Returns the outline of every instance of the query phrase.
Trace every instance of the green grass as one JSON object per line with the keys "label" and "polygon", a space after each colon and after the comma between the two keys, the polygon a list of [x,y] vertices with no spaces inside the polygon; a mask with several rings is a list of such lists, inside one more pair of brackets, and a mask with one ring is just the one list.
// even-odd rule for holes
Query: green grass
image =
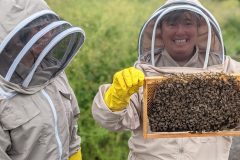
{"label": "green grass", "polygon": [[[91,107],[93,99],[100,85],[104,83],[111,83],[113,74],[117,71],[126,67],[132,66],[137,57],[137,42],[139,32],[143,24],[153,12],[156,9],[162,4],[163,0],[74,0],[47,0],[50,7],[64,19],[72,23],[73,25],[82,27],[86,33],[86,41],[78,54],[66,70],[71,84],[77,96],[81,112],[79,123],[79,132],[82,138],[82,152],[84,160],[122,160],[127,159],[128,151],[127,141],[130,134],[129,132],[124,132],[114,133],[100,127],[93,119],[91,113]],[[222,28],[226,47],[229,55],[236,57],[240,54],[240,39],[238,35],[239,31],[240,21],[236,18],[240,16],[239,2],[235,0],[202,0],[201,2],[215,15]]]}

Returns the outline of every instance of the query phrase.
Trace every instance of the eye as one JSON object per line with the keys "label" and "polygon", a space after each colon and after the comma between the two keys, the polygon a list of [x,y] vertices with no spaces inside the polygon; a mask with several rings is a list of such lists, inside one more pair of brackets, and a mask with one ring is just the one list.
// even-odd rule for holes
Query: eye
{"label": "eye", "polygon": [[167,25],[170,26],[176,26],[178,24],[175,22],[168,22]]}
{"label": "eye", "polygon": [[183,23],[186,25],[193,25],[195,23],[192,21],[188,20]]}

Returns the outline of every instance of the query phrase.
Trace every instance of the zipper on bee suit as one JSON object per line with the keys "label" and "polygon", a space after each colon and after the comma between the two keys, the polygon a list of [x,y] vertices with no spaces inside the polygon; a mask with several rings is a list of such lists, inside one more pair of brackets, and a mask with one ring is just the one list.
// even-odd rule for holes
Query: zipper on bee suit
{"label": "zipper on bee suit", "polygon": [[50,106],[54,119],[54,130],[56,139],[58,146],[59,156],[59,160],[61,160],[62,154],[62,149],[63,151],[62,147],[62,143],[60,139],[59,133],[57,125],[58,119],[56,110],[54,105],[50,97],[46,92],[47,91],[43,90],[41,91],[44,96],[47,100],[49,102]]}

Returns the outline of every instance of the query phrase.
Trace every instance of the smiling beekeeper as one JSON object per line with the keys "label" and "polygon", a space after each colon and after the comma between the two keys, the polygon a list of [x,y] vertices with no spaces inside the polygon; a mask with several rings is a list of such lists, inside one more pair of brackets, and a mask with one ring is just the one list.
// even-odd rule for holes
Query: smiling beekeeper
{"label": "smiling beekeeper", "polygon": [[[145,139],[143,136],[143,85],[144,77],[155,76],[160,76],[173,73],[188,73],[213,72],[240,73],[240,63],[225,55],[224,45],[220,28],[214,16],[197,0],[167,0],[166,3],[159,7],[147,20],[143,25],[139,35],[138,48],[138,59],[133,67],[126,68],[115,73],[112,84],[104,84],[99,87],[99,90],[94,99],[92,107],[92,113],[95,120],[103,127],[112,131],[131,131],[131,136],[128,142],[129,150],[128,160],[227,160],[232,141],[231,137],[210,137],[168,138],[153,138]],[[164,104],[172,100],[163,96],[161,100]],[[174,110],[173,114],[181,114]],[[192,105],[198,106],[198,103]]]}

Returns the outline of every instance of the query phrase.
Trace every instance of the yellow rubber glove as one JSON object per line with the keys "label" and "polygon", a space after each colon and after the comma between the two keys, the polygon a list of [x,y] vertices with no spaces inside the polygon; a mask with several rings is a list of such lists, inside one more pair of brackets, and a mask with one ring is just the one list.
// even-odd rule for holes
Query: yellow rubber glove
{"label": "yellow rubber glove", "polygon": [[82,157],[81,150],[78,150],[77,152],[72,155],[69,159],[70,160],[82,160]]}
{"label": "yellow rubber glove", "polygon": [[138,91],[139,89],[143,84],[144,79],[144,75],[142,71],[133,67],[129,67],[131,68],[127,68],[116,73],[115,74],[113,78],[113,82],[111,86],[106,92],[104,96],[104,100],[110,110],[115,111],[119,111],[125,109],[127,105],[128,105],[130,100],[130,96]]}

